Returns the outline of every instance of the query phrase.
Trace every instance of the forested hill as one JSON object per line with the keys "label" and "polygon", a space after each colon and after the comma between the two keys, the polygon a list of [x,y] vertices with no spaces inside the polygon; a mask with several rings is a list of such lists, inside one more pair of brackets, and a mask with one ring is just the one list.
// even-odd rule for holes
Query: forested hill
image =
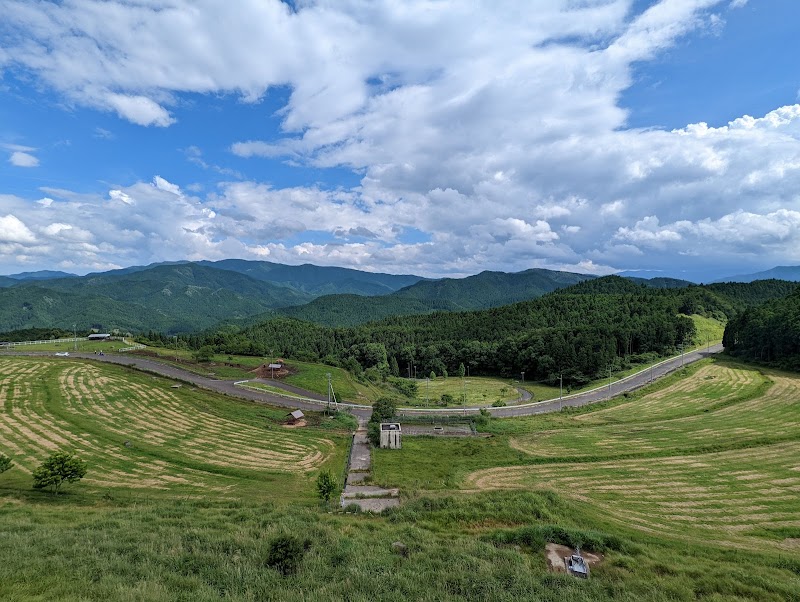
{"label": "forested hill", "polygon": [[484,309],[506,305],[539,297],[545,294],[595,277],[590,275],[540,269],[532,269],[521,272],[513,273],[486,271],[476,275],[460,279],[447,278],[433,281],[423,281],[393,293],[394,297],[444,303],[454,310],[463,310]]}
{"label": "forested hill", "polygon": [[523,272],[509,273],[485,271],[479,274],[461,279],[447,279],[422,281],[386,296],[379,297],[357,298],[350,296],[333,295],[319,298],[306,305],[276,310],[281,314],[327,326],[353,326],[394,316],[430,313],[436,311],[458,311],[484,309],[506,305],[539,297],[545,294],[596,277],[589,275],[540,269],[532,269]]}
{"label": "forested hill", "polygon": [[410,275],[398,275],[363,271],[346,268],[306,264],[293,266],[263,261],[253,261],[237,259],[227,259],[214,262],[202,261],[198,264],[239,273],[261,281],[270,282],[302,292],[314,297],[333,294],[386,295],[423,280],[420,276]]}
{"label": "forested hill", "polygon": [[344,327],[353,326],[394,316],[399,316],[430,313],[437,310],[450,311],[459,309],[446,300],[426,300],[398,297],[391,295],[368,297],[357,295],[330,295],[318,298],[305,305],[281,308],[275,311],[281,315],[332,327],[340,326]]}
{"label": "forested hill", "polygon": [[[701,286],[665,289],[654,289],[614,277],[584,282],[576,286],[582,292],[572,293],[565,289],[534,300],[486,310],[463,312],[438,312],[424,315],[398,316],[352,328],[328,328],[301,321],[278,318],[238,331],[229,330],[193,338],[194,346],[209,345],[222,352],[262,354],[269,350],[284,356],[324,361],[344,366],[356,372],[366,368],[374,373],[405,366],[410,362],[425,374],[432,370],[438,374],[445,370],[452,374],[462,362],[475,374],[515,375],[523,371],[533,380],[553,379],[561,371],[567,383],[582,383],[594,378],[612,366],[669,353],[691,340],[695,333],[694,321],[680,313],[682,308],[699,309],[706,315],[729,317],[735,315],[738,302]],[[587,287],[612,290],[622,288],[626,292],[588,293]],[[742,298],[754,296],[738,291]]]}
{"label": "forested hill", "polygon": [[227,318],[246,317],[262,313],[271,308],[308,301],[310,297],[297,291],[266,282],[258,281],[238,273],[187,263],[173,265],[162,265],[146,270],[31,282],[0,290],[0,331],[36,327],[69,327],[76,323],[81,328],[95,327],[104,330],[116,329],[135,331],[154,329],[176,332],[189,332],[210,327]]}
{"label": "forested hill", "polygon": [[795,370],[800,370],[800,287],[791,294],[783,298],[770,301],[760,306],[748,309],[728,323],[726,327],[723,342],[727,351],[736,356],[749,360],[771,364]]}

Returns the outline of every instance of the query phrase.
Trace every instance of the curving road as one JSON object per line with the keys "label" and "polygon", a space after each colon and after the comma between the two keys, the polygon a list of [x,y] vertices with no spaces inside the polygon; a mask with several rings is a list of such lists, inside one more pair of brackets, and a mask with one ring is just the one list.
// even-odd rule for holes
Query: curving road
{"label": "curving road", "polygon": [[[287,385],[280,387],[316,400],[298,400],[236,386],[233,381],[219,380],[202,376],[172,365],[132,355],[106,354],[102,356],[85,353],[71,353],[70,357],[127,366],[189,383],[198,387],[235,397],[261,403],[302,410],[318,411],[326,404],[326,397]],[[589,391],[570,395],[558,399],[499,408],[487,408],[494,416],[501,417],[523,416],[558,411],[564,407],[577,407],[594,403],[640,388],[691,363],[722,351],[722,345],[718,344],[706,349],[694,351],[664,361],[639,373]],[[478,414],[480,407],[464,408],[418,409],[398,409],[398,415],[461,415]],[[370,408],[354,404],[341,403],[337,404],[358,416],[368,418],[372,412]],[[9,353],[9,355],[52,356],[52,353]],[[275,382],[267,381],[274,386]]]}

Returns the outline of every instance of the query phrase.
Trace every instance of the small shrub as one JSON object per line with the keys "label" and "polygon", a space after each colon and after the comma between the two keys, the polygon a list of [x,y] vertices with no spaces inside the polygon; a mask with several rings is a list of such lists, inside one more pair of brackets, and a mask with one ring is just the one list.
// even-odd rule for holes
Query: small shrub
{"label": "small shrub", "polygon": [[442,393],[440,400],[440,404],[443,406],[447,406],[455,402],[455,398],[450,394],[448,393],[444,393],[443,395]]}
{"label": "small shrub", "polygon": [[277,570],[283,575],[287,575],[295,573],[305,554],[305,547],[302,542],[298,537],[291,535],[280,535],[270,541],[266,562],[268,566]]}
{"label": "small shrub", "polygon": [[3,454],[0,454],[0,474],[11,468],[13,465],[11,459]]}
{"label": "small shrub", "polygon": [[492,407],[504,407],[506,406],[506,402],[502,400],[498,400],[492,403]]}
{"label": "small shrub", "polygon": [[371,445],[375,447],[379,447],[380,443],[380,428],[379,423],[373,422],[369,422],[367,429],[367,438]]}
{"label": "small shrub", "polygon": [[61,487],[65,482],[70,483],[78,481],[86,474],[87,470],[86,463],[73,455],[66,452],[53,452],[33,473],[34,489],[41,489],[52,487],[53,493],[58,494]]}
{"label": "small shrub", "polygon": [[316,482],[316,486],[319,497],[327,503],[338,489],[338,484],[331,471],[326,469],[319,473]]}

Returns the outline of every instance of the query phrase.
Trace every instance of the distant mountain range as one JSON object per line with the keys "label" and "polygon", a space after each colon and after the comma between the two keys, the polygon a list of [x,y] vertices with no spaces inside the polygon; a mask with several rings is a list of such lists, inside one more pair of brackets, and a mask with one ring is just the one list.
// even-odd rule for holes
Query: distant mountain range
{"label": "distant mountain range", "polygon": [[800,282],[800,266],[778,266],[765,271],[749,274],[728,277],[717,280],[714,282],[752,282],[758,280],[776,279],[796,282]]}
{"label": "distant mountain range", "polygon": [[[689,281],[667,278],[598,279],[591,275],[540,269],[511,273],[488,271],[464,278],[426,279],[419,276],[374,273],[344,268],[309,265],[291,266],[268,262],[232,259],[213,262],[169,262],[125,268],[81,276],[55,271],[29,272],[0,277],[0,332],[33,327],[92,328],[135,331],[190,332],[211,328],[222,322],[247,324],[279,314],[329,326],[352,326],[393,316],[423,314],[438,311],[458,311],[488,309],[536,298],[553,291],[580,284],[577,289],[594,292],[626,282],[631,291],[642,285],[654,288],[680,288],[692,285]],[[784,279],[800,280],[800,268],[776,268],[760,275],[780,274]]]}

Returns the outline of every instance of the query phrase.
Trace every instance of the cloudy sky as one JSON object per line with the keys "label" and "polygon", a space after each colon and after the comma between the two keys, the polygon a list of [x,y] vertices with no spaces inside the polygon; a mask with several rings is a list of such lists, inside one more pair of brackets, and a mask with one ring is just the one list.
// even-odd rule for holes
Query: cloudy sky
{"label": "cloudy sky", "polygon": [[227,0],[0,0],[0,274],[50,268],[80,273],[166,260],[238,257],[433,276],[466,275],[488,269],[510,271],[539,267],[603,274],[628,269],[700,280],[800,262],[800,66],[800,3],[795,0],[407,0]]}

